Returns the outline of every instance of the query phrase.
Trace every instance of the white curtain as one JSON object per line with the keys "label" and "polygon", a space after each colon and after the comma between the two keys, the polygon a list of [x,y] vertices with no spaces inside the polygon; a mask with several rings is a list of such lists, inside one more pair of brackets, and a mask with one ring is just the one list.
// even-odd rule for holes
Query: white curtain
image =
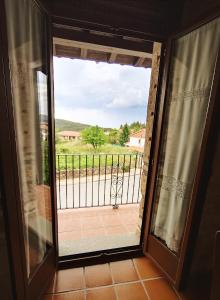
{"label": "white curtain", "polygon": [[160,154],[159,167],[156,185],[155,202],[152,229],[153,234],[165,242],[169,249],[173,251],[178,252],[181,242],[191,195],[192,187],[195,176],[207,112],[210,96],[213,76],[220,39],[220,19],[216,19],[185,36],[176,40],[174,46],[172,57],[171,68],[169,75],[168,92],[165,111],[165,117],[163,126],[162,145]]}
{"label": "white curtain", "polygon": [[41,262],[46,252],[47,242],[52,242],[52,234],[50,220],[46,219],[48,207],[45,204],[45,199],[50,202],[50,189],[43,185],[42,179],[43,175],[42,172],[44,161],[42,154],[40,132],[40,114],[39,103],[40,99],[39,92],[38,73],[45,68],[45,40],[45,20],[33,2],[28,0],[5,0],[9,53],[9,59],[11,80],[14,112],[15,119],[18,160],[20,175],[20,187],[22,202],[24,221],[24,230],[27,267],[27,275],[34,271],[35,267]]}

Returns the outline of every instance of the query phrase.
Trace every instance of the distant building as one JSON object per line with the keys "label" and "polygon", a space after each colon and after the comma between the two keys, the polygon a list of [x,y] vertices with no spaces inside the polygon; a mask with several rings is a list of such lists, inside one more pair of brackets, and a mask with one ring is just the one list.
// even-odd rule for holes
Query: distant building
{"label": "distant building", "polygon": [[130,134],[129,140],[130,141],[126,143],[126,146],[130,147],[141,148],[143,149],[145,144],[145,139],[146,129],[144,128],[134,133]]}
{"label": "distant building", "polygon": [[66,140],[72,141],[75,140],[79,140],[80,136],[80,132],[74,131],[62,131],[57,134],[59,135],[61,139]]}

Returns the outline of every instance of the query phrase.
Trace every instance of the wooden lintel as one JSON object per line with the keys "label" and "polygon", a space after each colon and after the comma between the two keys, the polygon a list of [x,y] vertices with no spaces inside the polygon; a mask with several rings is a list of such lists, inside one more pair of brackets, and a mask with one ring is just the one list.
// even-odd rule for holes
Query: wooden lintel
{"label": "wooden lintel", "polygon": [[86,59],[87,57],[87,49],[83,48],[81,48],[81,54],[80,55],[81,59]]}
{"label": "wooden lintel", "polygon": [[117,55],[116,53],[111,53],[108,60],[108,63],[114,63],[116,59]]}
{"label": "wooden lintel", "polygon": [[152,54],[148,52],[137,51],[118,48],[110,46],[106,46],[92,43],[82,42],[74,40],[59,38],[58,37],[54,37],[53,40],[54,43],[60,45],[66,46],[73,47],[88,49],[96,51],[100,51],[108,53],[113,53],[125,55],[135,56],[137,57],[152,58]]}

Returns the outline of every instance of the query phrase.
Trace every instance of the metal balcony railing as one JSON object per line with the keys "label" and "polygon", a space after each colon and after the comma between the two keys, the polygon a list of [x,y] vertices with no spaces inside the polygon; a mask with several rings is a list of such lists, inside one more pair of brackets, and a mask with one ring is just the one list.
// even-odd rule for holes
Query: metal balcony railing
{"label": "metal balcony railing", "polygon": [[136,203],[139,203],[141,195],[140,189],[143,160],[143,154],[138,153],[136,154],[56,154],[56,161],[57,193],[57,203],[58,209],[62,209],[107,206],[112,206],[116,208],[120,205]]}

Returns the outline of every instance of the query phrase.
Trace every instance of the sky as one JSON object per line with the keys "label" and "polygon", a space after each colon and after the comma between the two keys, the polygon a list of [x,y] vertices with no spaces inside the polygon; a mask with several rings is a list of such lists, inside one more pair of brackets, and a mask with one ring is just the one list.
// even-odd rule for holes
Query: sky
{"label": "sky", "polygon": [[97,125],[103,127],[118,128],[122,124],[128,123],[129,124],[135,121],[146,122],[147,105],[149,89],[151,69],[137,68],[130,66],[123,66],[116,64],[109,64],[105,63],[75,59],[61,58],[54,57],[54,78],[55,100],[55,117],[57,118],[93,125]]}

